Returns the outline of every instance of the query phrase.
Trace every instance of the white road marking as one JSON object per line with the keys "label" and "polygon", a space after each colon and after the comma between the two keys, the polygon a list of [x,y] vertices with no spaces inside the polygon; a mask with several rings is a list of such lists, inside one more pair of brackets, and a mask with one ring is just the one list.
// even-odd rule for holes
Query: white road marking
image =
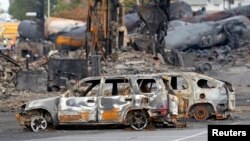
{"label": "white road marking", "polygon": [[179,139],[173,140],[174,141],[180,141],[184,140],[195,137],[199,136],[208,132],[206,131],[204,132],[203,132],[190,136]]}
{"label": "white road marking", "polygon": [[241,123],[242,122],[238,122],[230,124],[231,125],[236,125]]}
{"label": "white road marking", "polygon": [[[189,136],[182,138],[174,140],[172,141],[180,141],[184,140],[195,137],[199,136],[203,134],[206,134],[208,132],[206,131],[200,133],[190,136]],[[236,123],[229,124],[231,125],[235,125],[240,124],[240,122],[236,122]]]}

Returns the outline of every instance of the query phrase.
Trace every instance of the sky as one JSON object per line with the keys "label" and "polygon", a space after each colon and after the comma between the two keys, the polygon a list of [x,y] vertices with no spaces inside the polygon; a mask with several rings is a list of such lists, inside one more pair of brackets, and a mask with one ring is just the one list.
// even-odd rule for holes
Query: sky
{"label": "sky", "polygon": [[6,12],[8,10],[9,4],[9,0],[0,0],[1,6],[1,8],[5,10]]}

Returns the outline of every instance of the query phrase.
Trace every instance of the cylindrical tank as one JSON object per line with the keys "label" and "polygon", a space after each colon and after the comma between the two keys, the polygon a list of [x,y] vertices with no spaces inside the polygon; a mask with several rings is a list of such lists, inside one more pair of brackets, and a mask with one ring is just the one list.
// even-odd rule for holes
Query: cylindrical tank
{"label": "cylindrical tank", "polygon": [[191,7],[188,3],[181,1],[179,2],[174,2],[170,4],[170,19],[172,20],[176,20],[186,18],[191,17],[193,16],[193,12]]}
{"label": "cylindrical tank", "polygon": [[21,21],[18,27],[18,31],[20,36],[20,38],[32,40],[38,40],[43,38],[44,36],[44,35],[41,30],[38,23],[34,21],[28,20],[24,20],[22,21]]}
{"label": "cylindrical tank", "polygon": [[56,45],[57,48],[60,49],[67,50],[71,50],[73,51],[83,46],[86,29],[86,26],[81,26],[83,27],[79,27],[72,30],[68,32],[64,33],[58,34],[55,41]]}
{"label": "cylindrical tank", "polygon": [[[215,22],[206,22],[202,23],[190,24],[182,26],[178,26],[173,30],[168,32],[168,34],[165,38],[164,40],[165,48],[168,49],[186,50],[189,48],[201,48],[199,49],[215,46],[213,45],[223,44],[226,40],[225,34],[223,29],[224,25],[231,22],[236,21],[245,25],[248,25],[250,22],[246,17],[242,16],[236,16],[227,19]],[[246,29],[242,26],[240,26],[238,30],[243,31]]]}

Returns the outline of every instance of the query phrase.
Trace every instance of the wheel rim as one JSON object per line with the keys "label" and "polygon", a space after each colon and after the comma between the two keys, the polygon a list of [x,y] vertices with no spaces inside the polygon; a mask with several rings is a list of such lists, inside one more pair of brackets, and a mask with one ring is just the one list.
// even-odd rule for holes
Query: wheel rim
{"label": "wheel rim", "polygon": [[234,65],[235,63],[235,58],[233,56],[229,56],[227,59],[227,63],[230,65]]}
{"label": "wheel rim", "polygon": [[36,116],[32,118],[31,123],[31,127],[32,131],[37,132],[41,129],[44,130],[47,128],[47,121],[45,120],[46,119],[40,116]]}
{"label": "wheel rim", "polygon": [[204,106],[197,106],[195,110],[194,115],[195,119],[202,121],[202,120],[206,120],[208,118],[209,114],[208,109]]}
{"label": "wheel rim", "polygon": [[136,130],[141,130],[145,128],[146,128],[146,127],[148,123],[148,121],[146,115],[143,113],[141,113],[137,112],[133,114],[131,121],[131,127],[135,129]]}

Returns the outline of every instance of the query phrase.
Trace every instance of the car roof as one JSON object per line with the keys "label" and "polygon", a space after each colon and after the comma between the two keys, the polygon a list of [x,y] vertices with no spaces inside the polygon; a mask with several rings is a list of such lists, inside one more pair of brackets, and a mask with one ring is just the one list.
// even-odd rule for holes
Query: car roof
{"label": "car roof", "polygon": [[136,77],[148,77],[157,76],[160,74],[137,74],[133,75],[106,75],[102,76],[88,77],[84,79],[91,79],[89,80],[94,79],[109,78],[113,79],[111,78],[121,78]]}

